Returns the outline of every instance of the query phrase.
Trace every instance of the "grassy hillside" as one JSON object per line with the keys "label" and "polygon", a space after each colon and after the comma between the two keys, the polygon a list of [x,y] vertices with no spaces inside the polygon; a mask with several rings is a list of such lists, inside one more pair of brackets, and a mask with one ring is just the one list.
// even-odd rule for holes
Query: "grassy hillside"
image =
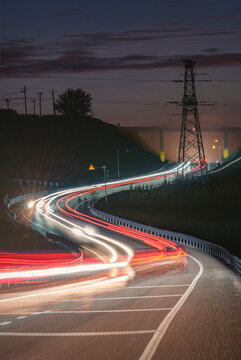
{"label": "grassy hillside", "polygon": [[237,256],[241,256],[241,206],[241,194],[240,190],[241,176],[241,167],[237,168],[237,163],[232,172],[231,169],[224,174],[220,172],[216,175],[212,175],[185,181],[179,181],[173,184],[166,184],[157,189],[151,190],[147,190],[140,187],[136,188],[129,192],[125,192],[109,196],[108,205],[106,208],[104,201],[97,202],[97,207],[110,213],[142,223],[147,224],[163,229],[175,231],[192,235],[217,244],[225,248]]}

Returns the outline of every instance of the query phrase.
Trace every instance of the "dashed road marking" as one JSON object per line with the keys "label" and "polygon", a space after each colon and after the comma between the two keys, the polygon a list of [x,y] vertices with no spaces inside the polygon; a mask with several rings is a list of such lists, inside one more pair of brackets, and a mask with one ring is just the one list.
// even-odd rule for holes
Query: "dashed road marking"
{"label": "dashed road marking", "polygon": [[[172,294],[168,295],[159,295],[141,296],[136,296],[128,297],[130,296],[124,297],[126,296],[121,297],[117,297],[101,298],[90,298],[76,299],[58,300],[47,300],[47,302],[74,302],[93,301],[101,301],[112,300],[131,299],[138,299],[157,298],[176,297],[180,297],[184,294]],[[37,300],[34,301],[37,302]]]}
{"label": "dashed road marking", "polygon": [[13,321],[6,322],[8,321],[0,323],[0,325],[7,325],[11,323]]}
{"label": "dashed road marking", "polygon": [[[44,300],[46,303],[49,302],[67,302],[93,301],[115,300],[126,299],[133,299],[148,298],[152,298],[171,297],[180,297],[184,294],[172,294],[168,295],[159,295],[145,296],[125,297],[120,297],[100,298],[87,298],[81,299],[67,300],[69,299],[63,300],[52,300],[46,299]],[[34,295],[18,296],[20,297],[11,298],[0,300],[0,302],[14,301],[18,301],[23,302],[27,298],[33,297],[37,297],[39,295],[35,294]],[[42,302],[43,300],[34,299],[34,300],[31,301],[34,303]],[[52,293],[56,293],[59,291],[56,291]],[[40,295],[45,295],[48,293],[44,294],[46,293],[42,294]]]}
{"label": "dashed road marking", "polygon": [[147,308],[145,309],[126,309],[108,310],[88,310],[70,311],[54,311],[54,310],[50,313],[48,314],[68,314],[89,313],[112,313],[131,312],[140,312],[159,311],[169,311],[173,308]]}
{"label": "dashed road marking", "polygon": [[15,319],[23,319],[28,317],[26,316],[20,316]]}
{"label": "dashed road marking", "polygon": [[[109,309],[103,310],[75,310],[71,311],[71,310],[62,311],[54,310],[49,310],[49,311],[34,313],[36,312],[20,313],[0,313],[0,315],[18,315],[22,314],[33,315],[44,315],[61,314],[65,314],[92,313],[104,313],[133,312],[139,312],[158,311],[169,311],[173,308],[169,307],[171,308],[147,308],[141,309],[143,308],[137,309],[115,309],[107,310]],[[20,318],[25,318],[28,316],[20,316],[22,317],[17,317]]]}
{"label": "dashed road marking", "polygon": [[130,331],[126,331],[98,332],[84,332],[64,333],[44,333],[28,332],[30,333],[22,332],[0,332],[0,336],[16,336],[29,337],[33,336],[40,337],[62,337],[87,336],[101,336],[122,335],[143,334],[155,333],[157,331],[155,330],[144,330]]}

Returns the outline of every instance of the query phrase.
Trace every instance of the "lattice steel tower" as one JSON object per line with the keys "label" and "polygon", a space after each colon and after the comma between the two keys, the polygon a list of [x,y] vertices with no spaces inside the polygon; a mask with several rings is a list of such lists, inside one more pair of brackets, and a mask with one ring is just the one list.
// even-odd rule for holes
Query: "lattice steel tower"
{"label": "lattice steel tower", "polygon": [[182,120],[179,150],[178,158],[178,162],[191,161],[193,165],[200,164],[202,168],[206,163],[205,155],[204,150],[200,126],[197,106],[198,104],[196,96],[194,74],[193,69],[195,62],[191,60],[183,60],[185,66],[184,85],[184,94],[182,100],[182,105],[183,109],[182,114]]}

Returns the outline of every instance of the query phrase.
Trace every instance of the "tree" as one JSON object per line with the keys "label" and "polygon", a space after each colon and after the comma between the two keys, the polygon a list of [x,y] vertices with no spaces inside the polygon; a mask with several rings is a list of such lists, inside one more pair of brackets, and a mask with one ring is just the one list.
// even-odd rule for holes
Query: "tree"
{"label": "tree", "polygon": [[69,88],[59,96],[56,102],[55,106],[57,111],[63,115],[74,117],[79,117],[88,115],[91,111],[92,105],[92,98],[91,94],[88,93],[81,89],[75,89]]}

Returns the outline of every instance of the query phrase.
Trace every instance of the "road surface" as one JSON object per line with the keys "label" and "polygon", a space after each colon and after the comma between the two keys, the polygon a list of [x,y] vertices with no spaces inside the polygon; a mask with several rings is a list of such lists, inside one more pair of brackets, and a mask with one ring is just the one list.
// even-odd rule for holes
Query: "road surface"
{"label": "road surface", "polygon": [[[0,335],[0,351],[2,359],[118,359],[213,359],[240,359],[240,300],[241,288],[239,279],[228,269],[218,261],[208,255],[192,250],[190,254],[194,257],[189,259],[187,268],[183,270],[157,271],[138,277],[124,285],[121,281],[103,284],[99,288],[94,284],[84,287],[75,285],[73,291],[66,290],[62,293],[55,293],[56,288],[17,293],[1,294]],[[173,319],[166,329],[162,327],[163,321],[171,313],[200,271],[200,266],[194,258],[203,265],[203,271],[194,288],[180,309],[176,310]],[[36,294],[29,298],[15,299],[18,297]],[[155,352],[150,354],[148,347],[149,343]],[[153,341],[153,335],[157,335],[157,345]],[[40,294],[47,291],[45,295]]]}
{"label": "road surface", "polygon": [[[6,290],[0,291],[0,349],[1,359],[42,359],[101,359],[166,359],[221,359],[236,360],[240,359],[241,297],[241,284],[239,278],[220,262],[206,254],[186,248],[188,254],[187,263],[180,261],[175,248],[171,257],[166,252],[166,244],[160,239],[150,239],[147,234],[145,239],[133,237],[133,233],[117,232],[118,228],[104,228],[97,233],[89,232],[74,233],[75,243],[87,241],[88,252],[94,251],[100,265],[109,267],[90,273],[85,272],[80,276],[58,278],[54,281]],[[41,211],[34,220],[41,226],[61,234],[68,232],[66,221],[70,221],[72,228],[81,228],[86,219],[79,219],[80,214],[89,215],[76,205],[76,196],[69,203],[73,208],[77,217],[72,219],[62,211],[67,211],[68,203],[57,196],[50,206],[49,210],[43,210],[43,204],[39,207]],[[152,253],[152,261],[146,264],[147,246],[152,247],[151,240],[159,246],[160,258],[158,262]],[[129,260],[128,249],[120,247],[119,242],[133,250],[135,254]],[[140,263],[133,260],[138,254],[138,250],[141,257]],[[94,241],[101,241],[105,244],[97,247]]]}

